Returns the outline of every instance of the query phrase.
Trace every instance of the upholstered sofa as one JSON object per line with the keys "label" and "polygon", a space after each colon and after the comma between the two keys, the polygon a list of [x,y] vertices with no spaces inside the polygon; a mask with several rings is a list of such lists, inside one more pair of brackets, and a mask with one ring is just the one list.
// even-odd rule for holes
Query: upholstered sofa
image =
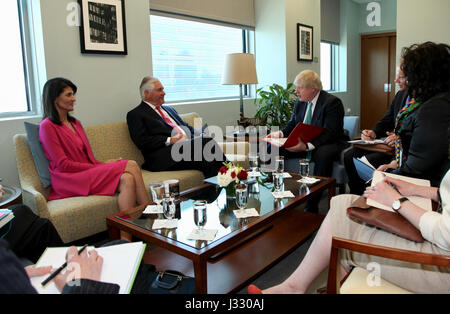
{"label": "upholstered sofa", "polygon": [[[118,211],[117,202],[117,196],[101,196],[75,197],[58,200],[47,201],[49,189],[45,189],[39,177],[28,139],[27,134],[16,134],[14,140],[17,166],[22,192],[23,203],[29,206],[41,217],[50,219],[64,242],[69,243],[106,230],[106,217]],[[123,159],[134,160],[140,165],[144,162],[143,156],[131,140],[126,122],[103,124],[85,127],[85,131],[92,147],[96,159],[103,161],[113,158],[122,157]],[[149,193],[149,184],[169,179],[178,179],[180,183],[180,191],[185,190],[203,183],[204,178],[201,172],[195,170],[173,171],[153,172],[142,170],[143,178]],[[249,148],[247,143],[242,142],[238,143],[222,142],[220,144],[228,159],[246,167],[248,166],[246,157]],[[181,118],[194,127],[194,118],[200,119],[197,113],[181,114]],[[195,126],[200,125],[197,119]]]}

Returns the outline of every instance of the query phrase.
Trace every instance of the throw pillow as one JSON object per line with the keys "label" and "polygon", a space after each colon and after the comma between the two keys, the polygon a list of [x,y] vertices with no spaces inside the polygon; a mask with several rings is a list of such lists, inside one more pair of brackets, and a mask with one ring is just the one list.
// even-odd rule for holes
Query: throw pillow
{"label": "throw pillow", "polygon": [[44,188],[47,188],[51,186],[51,178],[49,170],[49,164],[48,160],[44,154],[42,146],[39,140],[39,124],[32,123],[28,122],[24,122],[26,132],[36,168],[40,179],[42,183]]}

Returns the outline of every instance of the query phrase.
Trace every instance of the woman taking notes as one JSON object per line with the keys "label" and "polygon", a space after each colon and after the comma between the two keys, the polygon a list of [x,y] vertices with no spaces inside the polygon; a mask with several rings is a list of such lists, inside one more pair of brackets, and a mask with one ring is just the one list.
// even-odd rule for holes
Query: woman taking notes
{"label": "woman taking notes", "polygon": [[[150,201],[146,192],[140,168],[135,161],[127,161],[120,158],[101,162],[95,159],[90,145],[80,122],[68,114],[74,110],[75,98],[77,87],[67,79],[61,78],[54,78],[46,82],[43,91],[43,104],[44,118],[40,125],[39,138],[46,156],[49,161],[49,169],[51,176],[51,185],[49,200],[61,199],[71,197],[93,195],[113,195],[118,191],[118,209],[122,211],[133,207],[137,204],[144,204]],[[131,240],[131,234],[121,233],[121,239]]]}

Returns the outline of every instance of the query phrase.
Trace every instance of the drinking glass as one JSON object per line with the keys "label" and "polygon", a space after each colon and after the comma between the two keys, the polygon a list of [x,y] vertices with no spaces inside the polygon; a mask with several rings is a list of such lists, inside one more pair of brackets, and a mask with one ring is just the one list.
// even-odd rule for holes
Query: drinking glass
{"label": "drinking glass", "polygon": [[204,200],[195,200],[193,204],[194,222],[198,229],[204,229],[202,228],[206,225],[207,219],[207,202]]}
{"label": "drinking glass", "polygon": [[282,190],[283,184],[283,173],[281,172],[273,172],[273,179],[274,187],[276,192],[280,192]]}
{"label": "drinking glass", "polygon": [[283,173],[284,171],[284,156],[277,156],[275,160],[276,160],[276,167],[275,171],[278,172],[279,172]]}
{"label": "drinking glass", "polygon": [[299,163],[300,175],[303,177],[308,177],[309,175],[310,161],[307,159],[300,159]]}
{"label": "drinking glass", "polygon": [[169,196],[165,196],[162,201],[163,211],[163,213],[165,218],[170,220],[174,218],[176,211],[176,206],[174,201],[175,199],[173,194]]}
{"label": "drinking glass", "polygon": [[253,154],[248,156],[249,161],[250,169],[252,173],[257,172],[259,167],[259,156],[255,154]]}
{"label": "drinking glass", "polygon": [[153,201],[154,201],[159,207],[165,195],[165,189],[163,184],[157,183],[159,184],[150,184],[150,189],[152,196]]}
{"label": "drinking glass", "polygon": [[236,194],[236,203],[237,207],[241,210],[245,208],[247,206],[248,198],[248,193],[247,184],[236,184],[235,188]]}

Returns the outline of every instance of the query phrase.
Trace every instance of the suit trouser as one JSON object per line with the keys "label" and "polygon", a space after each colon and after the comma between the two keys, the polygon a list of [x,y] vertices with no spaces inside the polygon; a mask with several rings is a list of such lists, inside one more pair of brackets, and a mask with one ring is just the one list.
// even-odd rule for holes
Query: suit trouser
{"label": "suit trouser", "polygon": [[218,145],[211,137],[197,137],[191,140],[181,143],[178,146],[174,145],[172,152],[172,158],[177,159],[174,155],[184,156],[181,160],[176,160],[175,163],[166,170],[181,170],[192,169],[202,171],[205,178],[209,178],[218,174],[219,169],[223,166],[223,162],[227,159]]}
{"label": "suit trouser", "polygon": [[[331,177],[333,169],[333,162],[339,159],[341,151],[349,145],[345,142],[336,142],[334,143],[326,144],[316,147],[312,152],[311,162],[314,162],[314,168],[313,175],[327,177]],[[312,212],[318,212],[318,204],[321,198],[321,193],[315,197],[311,198],[307,203],[307,209]],[[294,153],[288,151],[284,149],[280,149],[280,155],[284,155],[285,159],[294,158],[305,158],[307,154],[306,152],[302,152]]]}
{"label": "suit trouser", "polygon": [[19,257],[26,258],[35,264],[46,248],[50,246],[55,247],[63,246],[64,244],[53,225],[48,219],[41,218],[33,213],[31,209],[25,205],[13,205],[8,208],[14,212],[14,219],[0,229],[0,237],[3,237],[9,244],[9,248]]}
{"label": "suit trouser", "polygon": [[359,176],[354,165],[353,158],[358,158],[366,155],[367,160],[376,168],[377,168],[381,165],[389,163],[393,157],[389,155],[383,153],[377,152],[373,152],[366,150],[358,148],[353,148],[344,153],[344,163],[347,174],[349,180],[348,184],[350,189],[350,194],[361,195],[365,192],[366,184]]}

